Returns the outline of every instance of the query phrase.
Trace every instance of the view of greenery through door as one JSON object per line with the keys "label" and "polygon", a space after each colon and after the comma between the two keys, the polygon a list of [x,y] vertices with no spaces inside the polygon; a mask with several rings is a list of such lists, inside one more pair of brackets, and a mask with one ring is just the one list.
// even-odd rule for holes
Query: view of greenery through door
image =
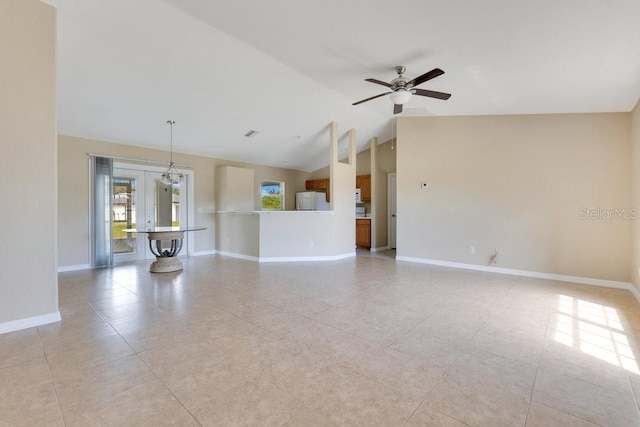
{"label": "view of greenery through door", "polygon": [[124,232],[123,230],[136,227],[136,178],[114,177],[113,180],[113,235],[114,253],[130,253],[135,251],[136,245],[135,239],[132,234]]}
{"label": "view of greenery through door", "polygon": [[[132,253],[136,251],[136,240],[135,233],[128,233],[122,230],[129,229],[135,229],[137,224],[136,217],[137,194],[136,187],[136,178],[114,176],[113,181],[113,241],[115,254]],[[162,211],[166,212],[167,222],[170,218],[171,226],[180,226],[180,208],[180,188],[179,184],[165,185],[171,188],[169,197],[161,197],[157,192],[155,197],[156,203],[156,225],[160,225],[158,222],[158,215],[162,215]]]}

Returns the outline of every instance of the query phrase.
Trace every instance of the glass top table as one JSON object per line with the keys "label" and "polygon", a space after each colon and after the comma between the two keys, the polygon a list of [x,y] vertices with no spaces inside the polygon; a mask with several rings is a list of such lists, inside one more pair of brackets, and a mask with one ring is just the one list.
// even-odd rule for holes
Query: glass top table
{"label": "glass top table", "polygon": [[[144,229],[124,229],[123,231],[129,233],[147,233],[149,242],[149,248],[156,257],[156,261],[153,262],[150,267],[150,272],[157,273],[162,273],[180,271],[184,268],[177,256],[181,250],[183,245],[184,233],[188,232],[205,230],[206,227],[197,226],[183,227],[164,226]],[[162,241],[170,241],[170,247],[163,247]]]}

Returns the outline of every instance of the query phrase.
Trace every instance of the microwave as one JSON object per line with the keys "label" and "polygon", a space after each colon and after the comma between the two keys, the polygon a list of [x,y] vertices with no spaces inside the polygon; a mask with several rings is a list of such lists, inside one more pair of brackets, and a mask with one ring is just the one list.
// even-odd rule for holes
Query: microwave
{"label": "microwave", "polygon": [[356,188],[355,193],[355,203],[357,204],[362,203],[361,194],[361,190],[360,188]]}

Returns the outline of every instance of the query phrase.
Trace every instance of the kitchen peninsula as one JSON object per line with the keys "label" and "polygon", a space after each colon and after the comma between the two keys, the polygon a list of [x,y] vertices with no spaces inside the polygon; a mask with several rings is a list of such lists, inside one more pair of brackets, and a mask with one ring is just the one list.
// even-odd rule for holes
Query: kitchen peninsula
{"label": "kitchen peninsula", "polygon": [[336,234],[336,213],[332,211],[261,211],[239,212],[220,211],[216,213],[217,230],[216,241],[217,253],[261,262],[334,260],[354,256],[353,245],[346,252],[339,244],[342,236]]}
{"label": "kitchen peninsula", "polygon": [[355,182],[354,166],[341,164],[336,166],[334,182],[345,181],[344,185],[333,187],[331,206],[333,210],[317,211],[304,211],[254,210],[254,178],[252,169],[228,166],[221,167],[216,170],[216,253],[261,262],[335,260],[355,255],[353,240],[355,229],[353,206],[353,186]]}

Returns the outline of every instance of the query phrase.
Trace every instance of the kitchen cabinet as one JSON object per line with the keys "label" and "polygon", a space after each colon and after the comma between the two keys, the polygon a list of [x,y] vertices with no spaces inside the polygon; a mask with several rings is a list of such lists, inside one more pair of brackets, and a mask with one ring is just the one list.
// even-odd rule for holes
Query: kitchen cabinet
{"label": "kitchen cabinet", "polygon": [[326,193],[326,202],[330,202],[330,179],[317,179],[313,180],[306,180],[305,185],[306,190],[315,191],[320,191]]}
{"label": "kitchen cabinet", "polygon": [[361,199],[363,202],[367,202],[371,200],[371,175],[357,175],[356,178],[356,188],[361,188]]}
{"label": "kitchen cabinet", "polygon": [[371,223],[370,218],[357,218],[356,221],[356,246],[361,248],[365,248],[369,249],[371,246]]}

